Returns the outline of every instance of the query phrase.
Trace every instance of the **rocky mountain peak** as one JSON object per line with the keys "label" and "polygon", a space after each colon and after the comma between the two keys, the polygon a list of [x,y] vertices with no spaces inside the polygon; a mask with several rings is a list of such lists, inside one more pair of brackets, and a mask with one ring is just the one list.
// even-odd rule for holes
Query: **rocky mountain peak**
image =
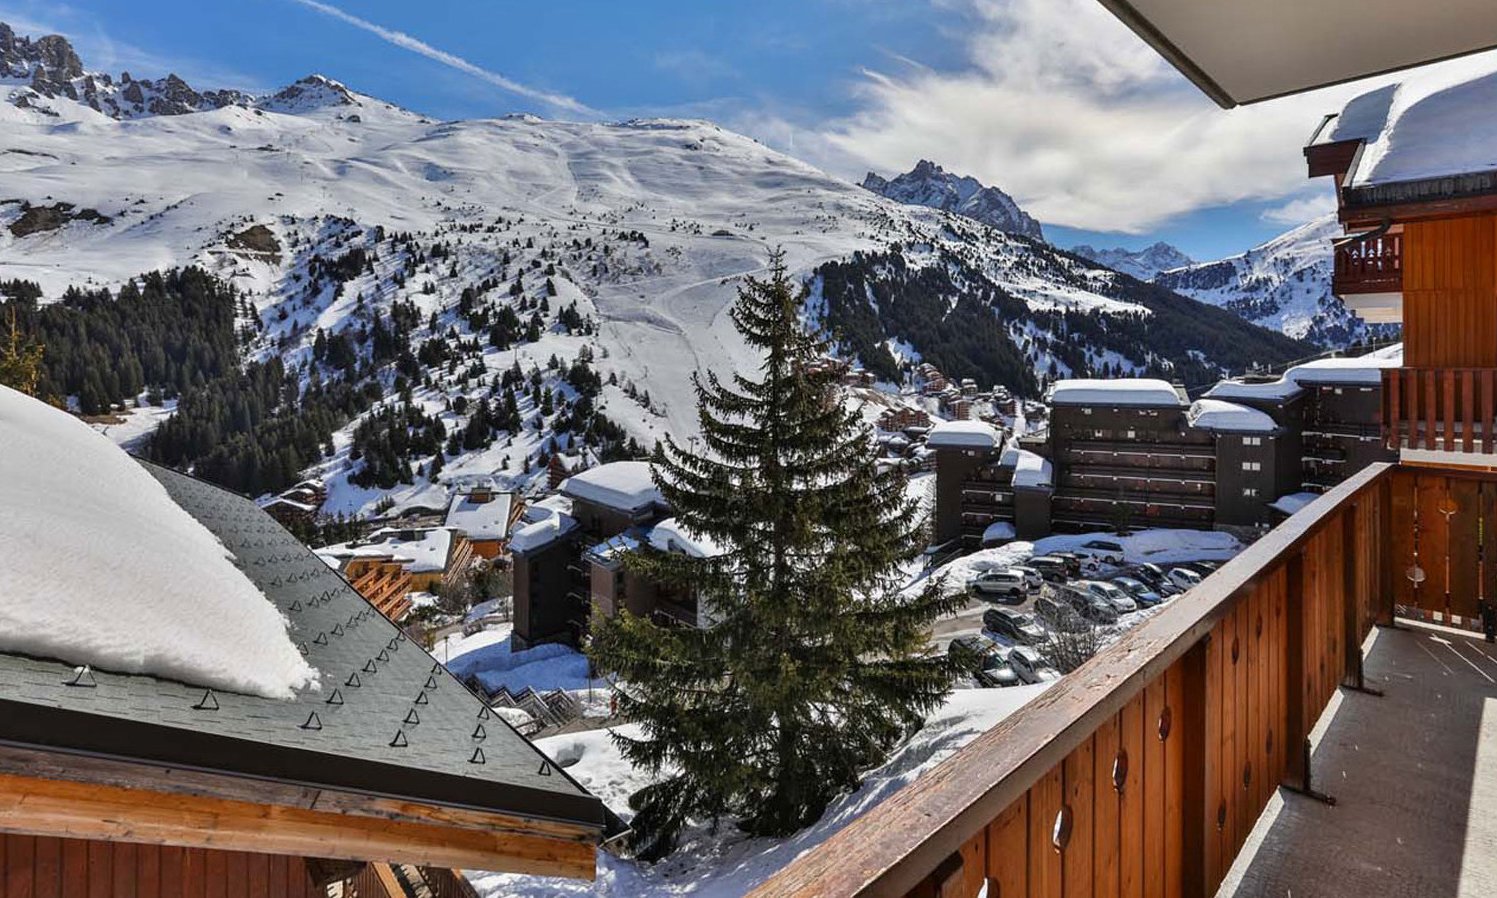
{"label": "rocky mountain peak", "polygon": [[972,176],[959,176],[947,172],[935,162],[922,159],[909,171],[890,180],[870,171],[861,184],[866,189],[899,202],[932,207],[967,217],[1006,232],[1018,234],[1039,240],[1045,239],[1040,223],[1021,209],[1013,199],[997,187],[986,186]]}
{"label": "rocky mountain peak", "polygon": [[1073,253],[1144,281],[1150,281],[1162,272],[1195,264],[1195,260],[1168,243],[1159,241],[1144,249],[1135,251],[1120,248],[1098,249],[1086,244],[1077,245],[1071,249]]}

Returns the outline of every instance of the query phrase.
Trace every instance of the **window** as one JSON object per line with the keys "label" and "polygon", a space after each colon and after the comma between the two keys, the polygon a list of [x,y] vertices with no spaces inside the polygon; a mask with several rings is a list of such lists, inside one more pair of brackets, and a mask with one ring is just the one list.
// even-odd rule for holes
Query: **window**
{"label": "window", "polygon": [[1081,409],[1083,415],[1091,415],[1093,412],[1092,408],[1088,407],[1085,407]]}
{"label": "window", "polygon": [[1132,440],[1137,438],[1137,431],[1129,429],[1131,430],[1127,430],[1125,435],[1127,440]]}
{"label": "window", "polygon": [[1262,437],[1258,436],[1245,436],[1243,439],[1243,446],[1262,446]]}
{"label": "window", "polygon": [[1241,468],[1245,471],[1256,472],[1261,471],[1261,462],[1257,461],[1244,461]]}
{"label": "window", "polygon": [[1250,498],[1256,498],[1259,493],[1258,489],[1253,487],[1243,488],[1242,493],[1243,497]]}

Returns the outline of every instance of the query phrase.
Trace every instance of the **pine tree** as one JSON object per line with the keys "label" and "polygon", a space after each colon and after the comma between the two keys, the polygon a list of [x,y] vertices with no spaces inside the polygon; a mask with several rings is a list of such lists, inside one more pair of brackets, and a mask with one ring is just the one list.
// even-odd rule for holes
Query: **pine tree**
{"label": "pine tree", "polygon": [[614,737],[626,759],[663,777],[631,797],[640,856],[652,860],[670,851],[689,820],[732,817],[751,834],[784,835],[817,820],[833,797],[856,786],[862,772],[878,764],[946,695],[956,671],[948,656],[928,651],[929,625],[963,600],[943,595],[937,583],[904,594],[901,567],[922,551],[921,518],[899,472],[879,470],[870,432],[840,401],[836,371],[822,363],[824,345],[801,327],[799,313],[807,293],[794,287],[777,252],[767,280],[747,279],[730,314],[748,343],[765,354],[758,381],[738,374],[728,386],[713,375],[695,381],[704,449],[685,449],[670,439],[654,454],[656,482],[682,524],[726,549],[708,560],[644,549],[627,562],[659,582],[699,597],[712,623],[704,629],[663,626],[625,613],[596,623],[590,650],[599,667],[619,679],[619,712],[642,727],[642,738]]}
{"label": "pine tree", "polygon": [[23,340],[14,304],[9,310],[6,338],[0,348],[0,385],[7,386],[29,395],[36,395],[42,369],[43,346],[35,341]]}

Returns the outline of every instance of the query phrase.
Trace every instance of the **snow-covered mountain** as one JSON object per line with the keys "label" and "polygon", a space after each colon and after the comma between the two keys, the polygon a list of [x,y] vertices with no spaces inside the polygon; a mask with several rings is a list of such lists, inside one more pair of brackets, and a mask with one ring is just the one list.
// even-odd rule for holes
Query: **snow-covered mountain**
{"label": "snow-covered mountain", "polygon": [[1194,260],[1172,245],[1160,241],[1142,250],[1132,251],[1121,248],[1099,249],[1083,244],[1072,247],[1071,252],[1141,280],[1151,281],[1162,272],[1195,264]]}
{"label": "snow-covered mountain", "polygon": [[927,160],[920,160],[913,169],[892,179],[886,179],[870,171],[861,184],[865,189],[901,203],[919,205],[954,213],[983,223],[1003,231],[1018,234],[1040,240],[1044,239],[1040,223],[1022,210],[1012,198],[996,187],[984,186],[975,178],[947,173],[939,165]]}
{"label": "snow-covered mountain", "polygon": [[[664,433],[689,434],[696,428],[692,372],[757,365],[725,313],[743,277],[763,273],[772,248],[813,288],[808,312],[848,353],[899,377],[899,364],[928,357],[951,376],[1032,389],[1049,376],[1148,371],[1198,381],[1202,375],[1303,354],[1301,345],[1032,240],[934,208],[891,201],[705,121],[654,120],[580,124],[526,118],[438,122],[313,75],[269,96],[195,92],[210,108],[104,102],[123,81],[87,73],[62,38],[27,41],[5,32],[6,75],[0,88],[0,279],[35,283],[45,304],[71,288],[116,290],[147,272],[194,264],[235,286],[247,358],[281,364],[306,386],[355,378],[380,397],[343,427],[302,447],[326,456],[309,470],[331,483],[331,511],[368,511],[383,503],[420,504],[443,492],[432,482],[475,474],[534,478],[552,452],[589,452],[617,430],[647,447]],[[364,486],[375,449],[406,466],[398,488]],[[450,437],[446,458],[432,457],[433,428]],[[393,406],[436,421],[399,424]],[[381,429],[425,430],[420,438],[388,437]],[[390,333],[410,342],[392,357]]]}
{"label": "snow-covered mountain", "polygon": [[1155,283],[1192,298],[1227,309],[1256,324],[1325,347],[1340,348],[1359,341],[1392,337],[1397,326],[1367,325],[1330,292],[1333,263],[1331,240],[1342,233],[1333,212],[1289,231],[1239,255],[1167,271],[1155,278]]}

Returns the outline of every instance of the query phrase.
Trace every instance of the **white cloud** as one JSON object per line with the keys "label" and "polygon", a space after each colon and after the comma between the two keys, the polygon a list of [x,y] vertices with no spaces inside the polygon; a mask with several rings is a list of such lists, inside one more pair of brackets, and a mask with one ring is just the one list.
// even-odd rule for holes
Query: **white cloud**
{"label": "white cloud", "polygon": [[294,2],[374,35],[395,46],[402,48],[479,79],[508,92],[544,103],[558,110],[588,116],[596,116],[594,110],[568,95],[529,86],[477,65],[459,56],[437,48],[409,34],[385,27],[347,12],[335,6],[315,0],[294,0]]}
{"label": "white cloud", "polygon": [[1010,192],[1043,222],[1088,229],[1141,233],[1192,210],[1242,201],[1269,201],[1304,193],[1308,184],[1301,146],[1319,117],[1370,86],[1369,81],[1225,112],[1214,105],[1095,0],[967,0],[975,26],[956,43],[962,58],[939,69],[910,64],[893,71],[865,71],[856,87],[857,112],[813,130],[793,130],[799,151],[832,170],[853,178],[869,167],[886,173],[907,170],[918,158],[929,158]]}
{"label": "white cloud", "polygon": [[1315,195],[1292,199],[1280,205],[1264,210],[1259,217],[1263,220],[1271,223],[1297,226],[1336,210],[1337,204],[1334,192],[1329,188]]}

